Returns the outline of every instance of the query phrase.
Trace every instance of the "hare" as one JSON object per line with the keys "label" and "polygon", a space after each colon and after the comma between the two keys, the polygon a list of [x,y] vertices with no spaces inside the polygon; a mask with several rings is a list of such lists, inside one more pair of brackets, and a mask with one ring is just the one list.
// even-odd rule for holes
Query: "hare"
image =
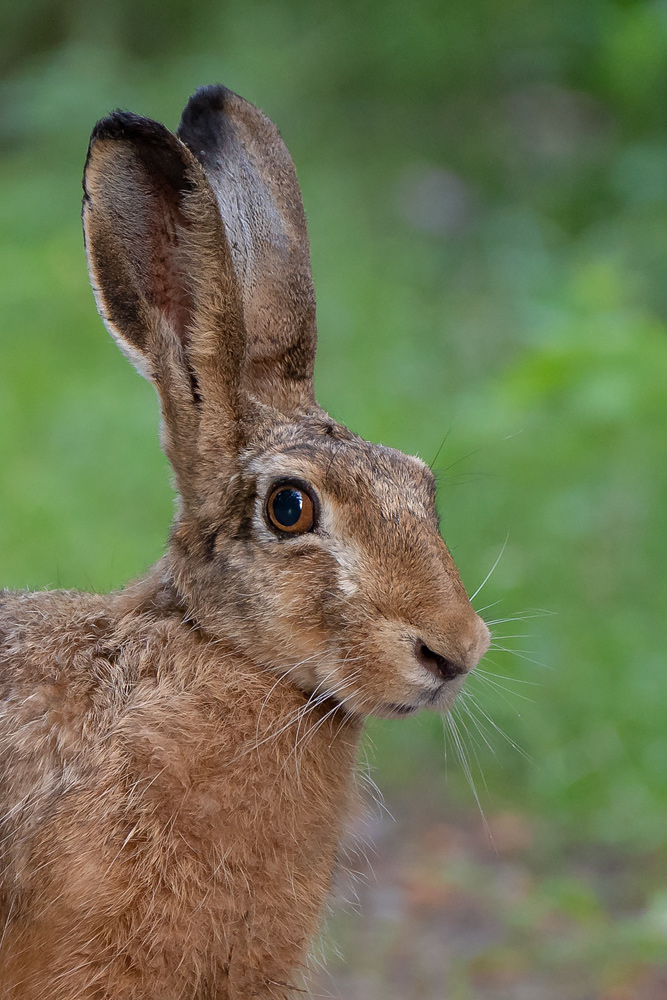
{"label": "hare", "polygon": [[253,106],[222,86],[209,86],[189,99],[176,135],[154,121],[118,110],[99,122],[92,133],[84,175],[83,223],[90,276],[101,317],[125,354],[159,392],[163,446],[174,470],[179,500],[166,554],[144,578],[111,595],[59,592],[0,594],[0,996],[5,1000],[278,1000],[292,996],[328,897],[341,834],[355,798],[355,757],[365,716],[400,717],[428,707],[444,712],[489,644],[488,629],[473,610],[439,530],[433,475],[419,459],[367,442],[327,416],[314,399],[315,306],[304,212],[293,163],[274,124]]}

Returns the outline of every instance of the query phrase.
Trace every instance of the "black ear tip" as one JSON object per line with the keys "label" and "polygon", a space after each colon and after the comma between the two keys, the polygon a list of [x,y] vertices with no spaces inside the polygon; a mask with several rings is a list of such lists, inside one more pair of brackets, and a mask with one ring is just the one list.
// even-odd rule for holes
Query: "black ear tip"
{"label": "black ear tip", "polygon": [[212,113],[224,112],[225,104],[229,97],[233,96],[233,92],[221,84],[211,84],[200,88],[189,98],[181,119],[181,127],[189,125],[195,126],[200,119]]}
{"label": "black ear tip", "polygon": [[126,111],[116,109],[104,118],[97,122],[91,133],[91,144],[99,140],[138,140],[146,142],[163,142],[166,136],[171,135],[165,126],[151,119]]}
{"label": "black ear tip", "polygon": [[198,89],[190,98],[183,112],[177,135],[190,149],[196,158],[206,166],[212,165],[224,144],[228,126],[228,107],[230,100],[238,97],[232,91],[220,84],[213,84]]}
{"label": "black ear tip", "polygon": [[93,147],[100,141],[108,141],[125,142],[131,146],[136,157],[146,171],[154,176],[160,175],[174,189],[179,191],[192,189],[193,181],[188,175],[190,165],[187,151],[177,137],[163,125],[151,119],[126,111],[116,110],[98,122],[92,131],[84,175],[84,190],[85,188],[85,177],[93,152]]}

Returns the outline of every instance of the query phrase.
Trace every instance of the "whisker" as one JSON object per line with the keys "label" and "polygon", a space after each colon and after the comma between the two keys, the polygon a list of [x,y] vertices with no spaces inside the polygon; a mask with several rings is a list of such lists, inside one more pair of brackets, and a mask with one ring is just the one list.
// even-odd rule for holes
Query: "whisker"
{"label": "whisker", "polygon": [[[486,684],[489,684],[501,691],[505,691],[514,698],[521,698],[525,701],[531,701],[535,705],[535,698],[529,698],[518,691],[513,691],[505,685],[508,684],[526,684],[532,687],[544,687],[539,681],[527,681],[520,677],[509,677],[504,674],[499,674],[491,673],[482,667],[476,667],[473,676],[478,678]],[[505,684],[500,683],[505,680]]]}
{"label": "whisker", "polygon": [[442,475],[463,462],[467,459],[475,455],[489,447],[489,445],[485,444],[469,452],[446,467],[436,470]]}
{"label": "whisker", "polygon": [[[312,737],[319,727],[345,703],[345,697],[340,694],[343,689],[348,686],[361,675],[359,668],[351,674],[343,677],[334,685],[329,684],[333,670],[319,683],[318,688],[327,682],[328,688],[319,696],[319,703],[324,702],[333,696],[338,700],[330,710],[299,738],[300,727],[304,717],[300,720],[295,736],[295,744],[292,752],[295,757],[295,769],[299,778],[298,747],[307,740],[309,736]],[[287,759],[283,764],[283,769],[287,763]]]}
{"label": "whisker", "polygon": [[548,670],[554,669],[550,665],[533,658],[520,651],[501,646],[492,641],[490,648],[514,655],[533,664]]}
{"label": "whisker", "polygon": [[464,689],[461,693],[465,695],[470,702],[474,707],[501,737],[507,742],[525,759],[532,764],[533,760],[529,754],[518,744],[502,730],[500,726],[484,711],[471,692]]}
{"label": "whisker", "polygon": [[[495,678],[511,683],[539,687],[543,687],[543,681],[529,680],[524,678],[520,678],[487,670],[484,666],[478,665],[474,670],[470,677],[481,676]],[[490,663],[497,667],[497,662],[491,659],[486,655],[481,663]]]}
{"label": "whisker", "polygon": [[452,711],[456,713],[459,722],[465,735],[470,740],[470,746],[474,755],[478,770],[486,792],[488,795],[488,787],[477,750],[480,744],[474,733],[471,733],[464,716],[467,716],[473,723],[477,731],[490,751],[495,755],[495,751],[486,737],[482,729],[478,724],[469,707],[464,701],[456,704]]}
{"label": "whisker", "polygon": [[485,611],[497,605],[502,602],[502,598],[501,598],[481,608],[476,610],[476,613],[481,615]]}
{"label": "whisker", "polygon": [[488,581],[498,565],[505,551],[509,538],[509,533],[508,533],[498,556],[487,575],[474,593],[470,598],[471,603],[480,592]]}
{"label": "whisker", "polygon": [[450,427],[445,434],[437,451],[434,457],[430,463],[428,467],[432,471],[435,464],[440,454],[448,439],[451,432],[452,428]]}
{"label": "whisker", "polygon": [[495,625],[509,622],[524,621],[536,618],[546,617],[555,614],[554,612],[539,609],[535,610],[528,610],[524,612],[517,613],[516,615],[487,621],[486,625]]}
{"label": "whisker", "polygon": [[283,679],[290,675],[292,672],[311,660],[315,659],[321,654],[317,653],[295,664],[286,671],[278,676],[276,680],[263,700],[258,716],[256,727],[256,738],[259,739],[259,729],[263,713],[270,696]]}
{"label": "whisker", "polygon": [[443,721],[449,728],[454,744],[459,761],[480,813],[484,827],[492,844],[493,840],[491,833],[481,802],[468,759],[465,753],[464,745],[453,715],[450,713],[447,715],[442,716]]}

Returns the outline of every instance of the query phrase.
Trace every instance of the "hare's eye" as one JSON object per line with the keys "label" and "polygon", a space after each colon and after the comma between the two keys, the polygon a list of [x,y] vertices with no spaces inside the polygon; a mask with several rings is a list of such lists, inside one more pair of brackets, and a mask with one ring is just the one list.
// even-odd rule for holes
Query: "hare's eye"
{"label": "hare's eye", "polygon": [[267,505],[267,514],[271,524],[281,531],[292,533],[304,533],[311,530],[314,524],[314,513],[313,502],[306,491],[290,484],[276,487],[270,494]]}

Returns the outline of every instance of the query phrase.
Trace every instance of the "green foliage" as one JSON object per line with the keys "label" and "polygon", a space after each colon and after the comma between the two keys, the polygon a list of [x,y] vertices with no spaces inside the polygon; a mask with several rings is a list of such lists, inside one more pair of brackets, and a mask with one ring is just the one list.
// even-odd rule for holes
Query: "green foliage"
{"label": "green foliage", "polygon": [[[88,289],[79,228],[80,172],[92,123],[118,104],[176,125],[180,108],[195,86],[220,79],[260,105],[279,123],[298,166],[310,223],[321,340],[317,378],[321,402],[360,433],[432,459],[438,450],[444,532],[471,592],[483,580],[507,538],[505,553],[475,603],[492,619],[548,613],[495,625],[499,642],[520,654],[491,653],[488,670],[510,679],[474,677],[469,687],[491,722],[471,703],[467,726],[489,789],[482,796],[491,810],[510,803],[544,818],[556,844],[585,838],[647,846],[663,844],[667,791],[664,654],[667,374],[665,255],[667,159],[667,7],[661,2],[512,0],[406,4],[263,2],[83,5],[29,0],[0,14],[0,61],[5,66],[0,117],[0,562],[3,586],[117,587],[161,555],[172,504],[167,465],[158,449],[156,400],[105,337]],[[439,719],[372,726],[385,784],[420,781],[440,795],[445,768]],[[448,795],[471,801],[459,768],[450,766]],[[563,905],[587,912],[593,904],[564,888]]]}

